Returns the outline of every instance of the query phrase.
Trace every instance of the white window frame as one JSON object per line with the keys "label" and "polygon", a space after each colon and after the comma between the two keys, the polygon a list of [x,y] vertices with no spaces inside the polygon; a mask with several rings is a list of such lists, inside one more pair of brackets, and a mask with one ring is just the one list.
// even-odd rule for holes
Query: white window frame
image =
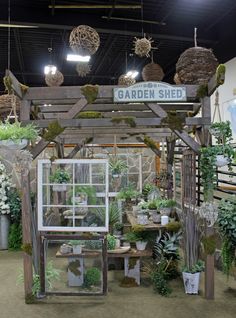
{"label": "white window frame", "polygon": [[[38,231],[52,231],[59,232],[57,231],[70,232],[109,232],[109,212],[108,214],[109,206],[109,198],[108,194],[109,194],[108,190],[109,184],[109,170],[108,159],[58,159],[52,162],[48,159],[39,159],[38,162],[37,172],[38,184],[38,205],[37,203],[38,211]],[[49,206],[46,204],[43,205],[43,185],[54,185],[51,183],[43,183],[43,164],[51,164],[49,165],[58,164],[73,164],[73,172],[74,170],[74,164],[90,164],[90,168],[94,164],[105,164],[105,183],[100,185],[105,185],[105,192],[99,193],[99,195],[105,198],[105,206],[102,205],[102,207],[105,207],[105,226],[96,227],[84,226],[69,226],[71,227],[63,226],[47,226],[43,225],[43,208]],[[73,174],[72,183],[68,183],[68,185],[75,185],[74,180],[74,171]],[[49,207],[55,207],[55,205],[51,204],[50,203]],[[91,175],[90,178],[90,185],[94,185],[91,182]],[[65,205],[56,205],[58,207],[62,207]]]}

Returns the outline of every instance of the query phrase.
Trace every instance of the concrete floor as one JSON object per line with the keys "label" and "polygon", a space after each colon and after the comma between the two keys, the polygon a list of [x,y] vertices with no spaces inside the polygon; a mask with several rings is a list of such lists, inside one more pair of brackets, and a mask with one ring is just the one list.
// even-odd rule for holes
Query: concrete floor
{"label": "concrete floor", "polygon": [[[119,287],[117,281],[110,282],[108,296],[104,297],[51,297],[36,304],[28,305],[24,304],[24,299],[23,286],[15,284],[17,277],[22,267],[22,261],[21,252],[16,252],[0,251],[0,318],[96,318],[129,318],[205,318],[236,318],[236,282],[233,278],[228,281],[220,272],[216,272],[215,279],[216,290],[215,295],[215,300],[211,301],[204,300],[203,291],[197,296],[185,295],[181,281],[176,280],[173,285],[173,292],[170,297],[166,298],[152,292],[152,288],[143,286],[128,289]],[[203,276],[200,289],[203,290]]]}

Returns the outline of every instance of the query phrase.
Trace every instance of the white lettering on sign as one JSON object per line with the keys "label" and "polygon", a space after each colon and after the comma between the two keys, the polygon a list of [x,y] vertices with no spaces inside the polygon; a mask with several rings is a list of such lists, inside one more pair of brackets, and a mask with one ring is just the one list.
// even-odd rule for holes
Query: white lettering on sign
{"label": "white lettering on sign", "polygon": [[114,102],[126,103],[129,102],[136,102],[169,101],[187,101],[186,92],[186,87],[172,86],[166,83],[160,82],[141,82],[143,83],[138,83],[128,87],[121,88],[117,87],[113,89],[113,98]]}

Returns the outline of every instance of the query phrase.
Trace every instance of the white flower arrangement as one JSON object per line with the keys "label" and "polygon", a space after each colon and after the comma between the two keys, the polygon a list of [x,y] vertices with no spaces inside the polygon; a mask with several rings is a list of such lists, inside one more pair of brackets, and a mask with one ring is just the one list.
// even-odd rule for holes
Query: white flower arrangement
{"label": "white flower arrangement", "polygon": [[7,174],[5,166],[1,163],[0,164],[0,214],[9,214],[10,212],[10,207],[7,201],[8,201],[7,192],[9,190],[11,185],[10,178]]}

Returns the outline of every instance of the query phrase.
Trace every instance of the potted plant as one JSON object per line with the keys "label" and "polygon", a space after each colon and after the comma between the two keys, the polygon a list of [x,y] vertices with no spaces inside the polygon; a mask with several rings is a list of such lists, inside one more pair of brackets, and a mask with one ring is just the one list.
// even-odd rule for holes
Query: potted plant
{"label": "potted plant", "polygon": [[186,294],[198,294],[200,278],[200,273],[203,271],[204,267],[204,263],[200,260],[198,260],[193,266],[189,267],[184,267],[182,272],[184,285]]}
{"label": "potted plant", "polygon": [[55,183],[57,183],[52,187],[53,189],[53,191],[66,191],[66,182],[67,184],[70,180],[70,176],[68,172],[63,169],[59,168],[57,168],[54,173],[50,176],[50,182]]}
{"label": "potted plant", "polygon": [[117,178],[119,177],[128,170],[128,168],[126,162],[124,160],[117,158],[119,157],[113,156],[109,161],[109,168],[113,178]]}
{"label": "potted plant", "polygon": [[159,211],[158,209],[157,211],[157,200],[153,200],[148,202],[148,208],[151,212],[152,219],[153,223],[160,223],[161,221],[161,215]]}
{"label": "potted plant", "polygon": [[159,210],[160,208],[160,212],[162,216],[163,215],[169,216],[173,207],[176,205],[176,201],[172,199],[162,199],[157,201],[157,206]]}
{"label": "potted plant", "polygon": [[148,224],[148,212],[149,214],[148,206],[148,202],[147,202],[143,200],[141,200],[138,204],[137,219],[137,223],[141,225],[145,225]]}
{"label": "potted plant", "polygon": [[122,235],[123,227],[124,229],[124,224],[119,222],[118,222],[114,224],[114,235],[120,236]]}
{"label": "potted plant", "polygon": [[0,122],[0,144],[8,147],[12,149],[21,149],[27,146],[29,140],[30,141],[35,141],[38,136],[38,131],[36,127],[34,125],[30,124],[25,126],[21,126],[21,125],[22,124],[17,121],[15,123],[11,123],[8,121],[4,122]]}
{"label": "potted plant", "polygon": [[222,199],[218,207],[219,211],[218,216],[218,225],[219,229],[222,239],[222,248],[221,253],[223,269],[223,272],[228,276],[233,265],[236,261],[236,206],[234,203],[228,202]]}
{"label": "potted plant", "polygon": [[137,199],[140,195],[140,194],[135,188],[133,184],[128,184],[127,186],[121,189],[117,196],[117,199],[120,199],[125,200],[125,208],[129,210],[131,210],[132,206],[132,200],[137,200]]}
{"label": "potted plant", "polygon": [[82,252],[83,241],[77,240],[71,240],[69,243],[72,247],[73,254],[81,254]]}
{"label": "potted plant", "polygon": [[143,225],[134,225],[136,226],[132,226],[131,231],[125,234],[125,240],[129,241],[131,243],[136,243],[136,249],[140,251],[145,250],[146,246],[148,242],[151,238],[151,234],[147,231],[145,229]]}

